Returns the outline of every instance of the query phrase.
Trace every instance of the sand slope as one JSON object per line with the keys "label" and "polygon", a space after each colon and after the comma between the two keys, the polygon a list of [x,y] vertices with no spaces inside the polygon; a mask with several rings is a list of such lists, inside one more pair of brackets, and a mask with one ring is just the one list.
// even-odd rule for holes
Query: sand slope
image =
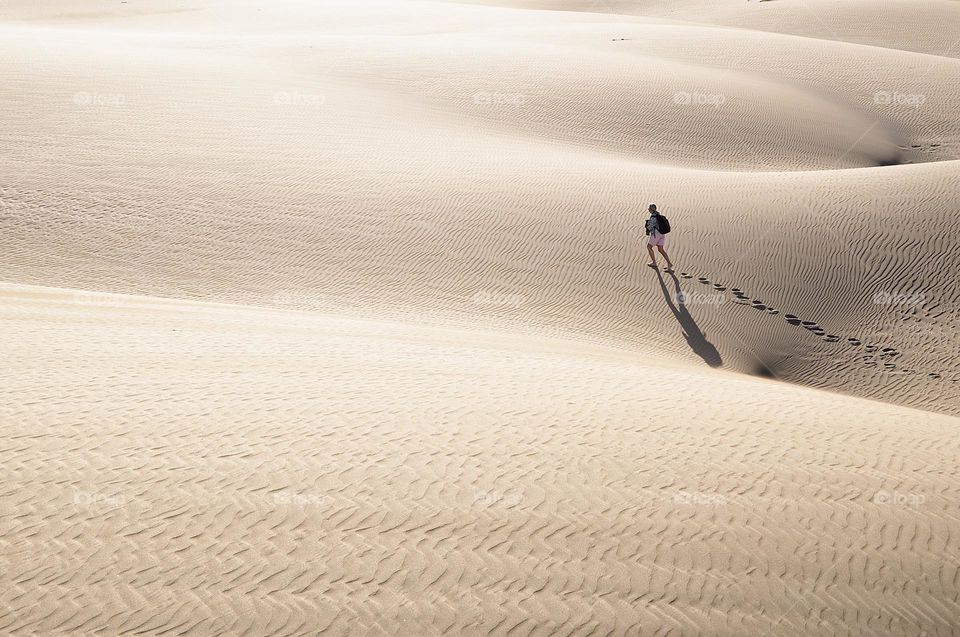
{"label": "sand slope", "polygon": [[[705,355],[729,368],[952,413],[957,405],[955,200],[957,60],[877,47],[641,18],[454,5],[414,4],[421,20],[312,7],[314,23],[274,7],[262,22],[217,5],[193,5],[187,13],[101,18],[49,15],[9,21],[6,101],[12,114],[4,198],[7,254],[0,279],[36,284],[309,308],[338,313],[571,335],[694,360]],[[676,222],[673,247],[695,293],[736,288],[780,313],[761,317],[733,305],[734,295],[693,299],[680,326],[637,252],[642,207],[657,199]],[[229,14],[234,40],[212,32],[215,17]],[[783,321],[787,313],[823,328],[814,336]],[[923,104],[896,103],[893,94],[923,96]],[[693,347],[677,337],[679,328],[703,343]],[[669,298],[680,282],[664,281]]]}
{"label": "sand slope", "polygon": [[[322,318],[314,315],[7,286],[3,293],[8,357],[1,379],[18,407],[6,413],[3,600],[9,609],[2,630],[15,634],[366,634],[650,634],[657,631],[720,634],[830,634],[850,629],[887,634],[950,634],[958,611],[955,530],[958,492],[956,419],[693,367],[654,368],[616,350],[572,346],[565,342]],[[653,378],[683,390],[678,399],[661,394]]]}
{"label": "sand slope", "polygon": [[[958,612],[957,430],[960,407],[959,268],[960,70],[957,2],[602,2],[233,2],[206,0],[122,3],[11,0],[0,7],[0,225],[2,440],[0,633],[19,635],[589,635],[955,634]],[[642,226],[648,201],[657,201],[673,223],[674,277],[645,267]]]}

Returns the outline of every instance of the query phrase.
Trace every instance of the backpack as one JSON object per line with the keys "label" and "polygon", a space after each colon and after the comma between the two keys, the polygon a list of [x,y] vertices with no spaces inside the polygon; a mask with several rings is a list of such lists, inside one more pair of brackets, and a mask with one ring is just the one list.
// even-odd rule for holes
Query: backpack
{"label": "backpack", "polygon": [[671,227],[669,222],[667,218],[661,214],[658,213],[658,233],[665,235],[671,231]]}

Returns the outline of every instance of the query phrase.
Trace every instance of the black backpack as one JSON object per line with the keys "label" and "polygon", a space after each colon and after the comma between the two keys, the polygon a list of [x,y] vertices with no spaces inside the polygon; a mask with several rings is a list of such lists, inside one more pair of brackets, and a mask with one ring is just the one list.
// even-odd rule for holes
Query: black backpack
{"label": "black backpack", "polygon": [[658,213],[658,229],[659,233],[665,235],[671,231],[671,227],[669,222],[667,218],[661,214]]}

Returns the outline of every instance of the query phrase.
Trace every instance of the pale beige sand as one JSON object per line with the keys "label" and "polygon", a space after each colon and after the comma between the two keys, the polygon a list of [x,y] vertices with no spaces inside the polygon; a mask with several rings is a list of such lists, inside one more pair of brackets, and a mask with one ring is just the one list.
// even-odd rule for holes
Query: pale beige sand
{"label": "pale beige sand", "polygon": [[[852,629],[880,634],[948,634],[957,618],[956,502],[960,495],[955,418],[689,366],[657,367],[616,350],[579,347],[560,341],[325,318],[316,315],[33,288],[3,289],[3,316],[8,347],[2,380],[16,406],[6,412],[3,602],[9,610],[0,629],[11,634],[318,634],[652,634],[666,631],[719,634],[830,634]],[[679,390],[678,397],[663,394],[660,382]]]}
{"label": "pale beige sand", "polygon": [[[955,2],[531,2],[131,2],[11,0],[0,6],[0,142],[0,317],[3,321],[0,634],[29,635],[590,635],[954,634],[960,631],[960,511],[957,462],[960,389],[957,180],[960,160],[960,6]],[[676,228],[668,243],[679,274],[670,278],[645,267],[642,226],[648,201],[659,201]]]}

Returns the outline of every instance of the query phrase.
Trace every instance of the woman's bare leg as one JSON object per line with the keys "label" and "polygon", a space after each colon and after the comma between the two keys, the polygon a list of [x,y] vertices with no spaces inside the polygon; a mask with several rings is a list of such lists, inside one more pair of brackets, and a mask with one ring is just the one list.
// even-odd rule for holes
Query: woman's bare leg
{"label": "woman's bare leg", "polygon": [[[669,257],[666,252],[663,246],[657,246],[658,250],[662,254],[666,261],[668,269],[672,269],[672,264]],[[651,255],[653,254],[652,247],[650,248]]]}
{"label": "woman's bare leg", "polygon": [[652,265],[655,266],[656,264],[656,259],[655,254],[653,248],[653,246],[648,244],[647,247],[650,257],[650,261],[648,265]]}

